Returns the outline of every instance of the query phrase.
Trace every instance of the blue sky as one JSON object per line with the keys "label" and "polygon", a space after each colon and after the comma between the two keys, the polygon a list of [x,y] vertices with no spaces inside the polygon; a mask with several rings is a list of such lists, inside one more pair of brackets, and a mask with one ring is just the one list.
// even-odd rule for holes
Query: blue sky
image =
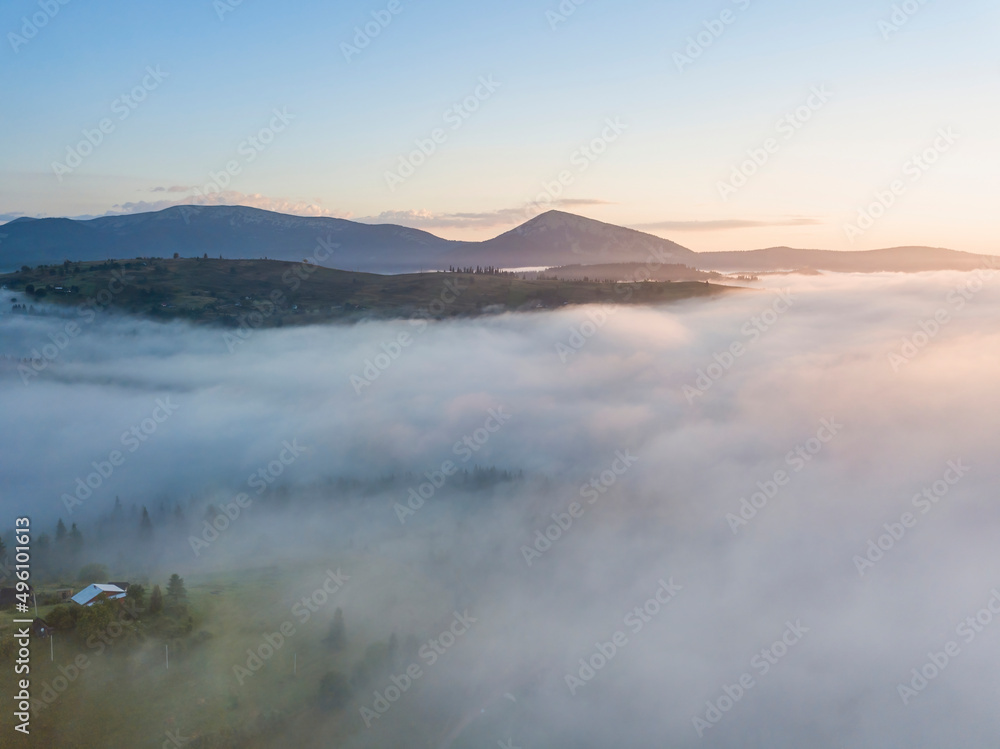
{"label": "blue sky", "polygon": [[[997,35],[1000,10],[984,0],[907,2],[906,23],[890,29],[895,3],[851,0],[821,4],[782,1],[650,2],[639,0],[564,2],[517,0],[502,4],[442,2],[280,3],[260,0],[122,4],[12,0],[0,11],[3,112],[0,116],[0,215],[81,216],[152,209],[188,202],[238,203],[292,212],[404,223],[455,238],[483,238],[500,233],[549,206],[654,232],[697,250],[740,249],[780,245],[852,249],[919,244],[995,253],[995,200],[1000,162]],[[374,15],[392,19],[357,53],[343,50]],[[68,168],[87,132],[100,143]],[[797,109],[809,117],[782,131],[776,122]],[[266,145],[250,146],[246,140],[277,124]],[[674,56],[688,47],[696,39],[690,64]],[[450,109],[468,99],[475,112]],[[142,102],[124,102],[138,86]],[[581,157],[589,143],[602,153]],[[413,154],[420,140],[431,155]]]}

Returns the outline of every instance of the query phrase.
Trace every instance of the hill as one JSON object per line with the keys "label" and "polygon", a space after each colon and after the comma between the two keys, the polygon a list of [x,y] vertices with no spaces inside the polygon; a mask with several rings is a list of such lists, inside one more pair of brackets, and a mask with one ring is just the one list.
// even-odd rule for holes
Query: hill
{"label": "hill", "polygon": [[557,278],[565,280],[634,281],[707,281],[725,279],[722,274],[711,271],[707,272],[694,269],[685,265],[673,264],[624,263],[606,263],[589,265],[575,264],[555,267],[547,269],[540,274],[546,278]]}
{"label": "hill", "polygon": [[636,263],[657,266],[686,266],[706,271],[760,272],[809,269],[848,272],[967,270],[984,267],[990,257],[926,246],[850,252],[778,247],[758,250],[697,253],[665,238],[555,210],[544,213],[499,236],[480,242],[449,241],[424,231],[391,224],[374,225],[336,218],[294,216],[241,206],[178,206],[155,212],[77,220],[63,218],[19,219],[0,226],[0,271],[30,265],[155,256],[208,257],[230,259],[270,259],[298,262],[304,260],[327,267],[375,273],[394,273],[465,267],[519,268]]}
{"label": "hill", "polygon": [[743,271],[758,272],[805,269],[860,273],[883,272],[913,272],[947,270],[966,271],[989,267],[998,260],[994,257],[931,247],[903,247],[866,251],[845,252],[779,247],[749,251],[698,253],[692,264],[699,268],[723,271]]}
{"label": "hill", "polygon": [[155,212],[81,220],[60,218],[18,219],[0,227],[0,270],[13,270],[21,266],[101,259],[125,260],[142,256],[207,256],[228,259],[273,259],[297,262],[307,258],[322,266],[372,272],[398,272],[445,269],[452,265],[517,267],[589,262],[687,262],[696,254],[665,239],[558,211],[547,212],[506,233],[485,242],[453,242],[419,230],[389,224],[374,225],[327,217],[300,217],[240,206],[178,206]]}
{"label": "hill", "polygon": [[42,266],[0,277],[7,290],[3,303],[32,305],[39,300],[77,306],[111,307],[132,313],[167,319],[180,318],[197,322],[242,325],[249,319],[255,328],[367,317],[399,318],[410,317],[438,318],[480,314],[508,310],[551,309],[570,304],[603,303],[653,304],[714,295],[729,288],[705,283],[648,283],[622,284],[576,281],[526,279],[510,274],[472,273],[430,273],[387,276],[330,269],[307,264],[265,260],[169,259],[148,258],[122,262],[112,261]]}
{"label": "hill", "polygon": [[371,225],[328,217],[300,217],[240,206],[178,206],[155,212],[81,220],[57,218],[20,219],[0,227],[0,269],[12,270],[21,266],[101,259],[129,259],[141,256],[208,256],[230,259],[268,258],[295,262],[310,257],[315,262],[337,267],[387,271],[437,268],[436,260],[455,244],[423,231],[392,225]]}
{"label": "hill", "polygon": [[559,211],[551,210],[495,238],[480,243],[464,243],[444,257],[457,264],[492,265],[507,268],[577,264],[593,264],[631,262],[664,264],[691,263],[698,257],[696,253],[673,242],[645,233]]}

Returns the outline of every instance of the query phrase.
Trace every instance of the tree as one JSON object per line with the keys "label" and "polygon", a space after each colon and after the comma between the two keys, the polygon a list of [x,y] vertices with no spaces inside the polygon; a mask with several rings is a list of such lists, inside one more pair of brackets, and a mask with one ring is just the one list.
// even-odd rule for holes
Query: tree
{"label": "tree", "polygon": [[183,579],[177,574],[173,573],[168,582],[166,596],[166,601],[169,607],[173,608],[177,608],[186,603],[187,597]]}
{"label": "tree", "polygon": [[65,525],[62,519],[60,518],[57,524],[56,533],[56,541],[60,542],[64,541],[67,535],[67,530]]}
{"label": "tree", "polygon": [[399,648],[397,635],[394,631],[390,637],[387,646],[387,658],[389,663],[394,667],[397,662]]}
{"label": "tree", "polygon": [[342,609],[338,607],[335,611],[333,619],[330,626],[328,634],[324,641],[333,651],[342,651],[346,646],[346,635]]}
{"label": "tree", "polygon": [[163,608],[163,596],[159,585],[154,585],[151,593],[149,607],[149,613],[154,614],[161,612]]}
{"label": "tree", "polygon": [[114,602],[110,601],[102,594],[99,601],[81,609],[76,622],[76,627],[82,639],[99,636],[107,632],[111,624],[115,619],[116,608]]}
{"label": "tree", "polygon": [[1,537],[0,540],[0,560],[4,559],[6,556],[6,547]]}
{"label": "tree", "polygon": [[91,563],[82,567],[78,576],[78,581],[91,583],[96,582],[106,582],[108,579],[108,570],[104,565],[96,563]]}
{"label": "tree", "polygon": [[75,523],[73,523],[69,534],[69,546],[72,554],[77,555],[82,551],[84,543],[82,534]]}
{"label": "tree", "polygon": [[46,617],[46,620],[54,629],[65,630],[73,629],[76,625],[78,617],[82,609],[76,603],[58,605],[52,609]]}
{"label": "tree", "polygon": [[133,601],[137,609],[138,608],[142,608],[145,604],[145,589],[143,585],[139,584],[134,584],[129,586],[126,594],[126,598]]}
{"label": "tree", "polygon": [[153,526],[147,509],[144,505],[139,526],[139,537],[141,541],[148,542],[152,540],[153,534]]}

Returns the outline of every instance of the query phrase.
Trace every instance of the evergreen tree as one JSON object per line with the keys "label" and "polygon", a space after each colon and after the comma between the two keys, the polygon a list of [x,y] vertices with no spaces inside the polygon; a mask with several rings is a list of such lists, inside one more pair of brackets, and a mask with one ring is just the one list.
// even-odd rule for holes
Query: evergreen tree
{"label": "evergreen tree", "polygon": [[84,543],[82,534],[74,522],[69,533],[69,544],[71,553],[77,555],[82,551]]}
{"label": "evergreen tree", "polygon": [[154,614],[159,613],[163,608],[163,596],[159,585],[154,585],[151,593],[149,607],[149,613]]}
{"label": "evergreen tree", "polygon": [[152,540],[153,534],[153,526],[147,509],[144,505],[139,526],[139,537],[141,541],[148,542]]}
{"label": "evergreen tree", "polygon": [[126,598],[132,600],[136,607],[141,609],[145,604],[145,589],[143,585],[139,584],[133,584],[129,586],[126,594]]}
{"label": "evergreen tree", "polygon": [[56,541],[60,542],[64,541],[67,535],[67,530],[65,525],[62,519],[60,518],[57,525],[56,532]]}
{"label": "evergreen tree", "polygon": [[187,597],[183,579],[177,574],[173,573],[168,582],[166,596],[166,602],[170,607],[175,608],[180,606],[186,603]]}
{"label": "evergreen tree", "polygon": [[335,611],[328,634],[324,641],[329,647],[335,651],[342,651],[346,646],[346,637],[344,621],[342,609],[338,607]]}

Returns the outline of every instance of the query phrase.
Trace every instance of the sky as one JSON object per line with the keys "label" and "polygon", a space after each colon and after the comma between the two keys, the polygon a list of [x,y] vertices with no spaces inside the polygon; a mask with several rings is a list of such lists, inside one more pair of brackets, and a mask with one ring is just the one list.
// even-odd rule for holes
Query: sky
{"label": "sky", "polygon": [[1000,113],[996,83],[999,9],[987,0],[811,3],[750,0],[696,2],[511,0],[503,4],[389,1],[350,3],[184,0],[172,3],[97,4],[68,0],[11,0],[1,9],[0,221],[24,215],[86,217],[151,210],[187,203],[243,204],[303,215],[324,215],[417,227],[451,239],[485,239],[512,228],[532,210],[556,208],[653,233],[699,251],[788,246],[849,250],[920,244],[996,255],[994,199],[1000,180]]}

